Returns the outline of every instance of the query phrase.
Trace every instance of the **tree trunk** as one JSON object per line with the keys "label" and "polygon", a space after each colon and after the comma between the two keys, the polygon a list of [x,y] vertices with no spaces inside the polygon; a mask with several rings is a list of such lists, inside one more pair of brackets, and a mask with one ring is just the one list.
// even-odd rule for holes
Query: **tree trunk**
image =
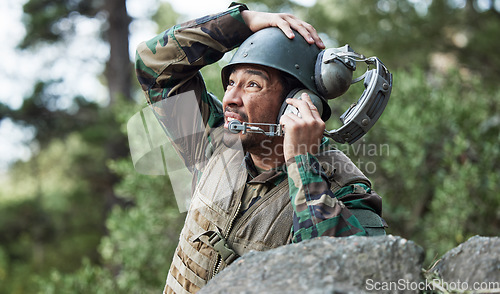
{"label": "tree trunk", "polygon": [[[129,27],[131,20],[127,12],[126,5],[126,0],[107,0],[104,5],[104,9],[108,14],[108,28],[104,37],[108,41],[110,48],[110,56],[106,66],[105,75],[108,84],[109,98],[109,104],[108,111],[110,111],[115,103],[121,99],[126,100],[132,100],[131,93],[131,84],[132,66],[129,53]],[[111,171],[107,170],[102,189],[105,200],[104,214],[107,215],[113,206],[118,205],[124,206],[128,203],[121,199],[114,193],[114,186],[119,180]],[[113,131],[110,135],[104,147],[107,154],[107,158],[114,159],[121,158],[128,155],[128,150],[126,137],[119,133]],[[119,124],[114,119],[111,127],[119,129]]]}
{"label": "tree trunk", "polygon": [[120,96],[127,100],[131,100],[131,64],[129,54],[129,26],[131,21],[126,9],[126,0],[106,0],[104,8],[108,14],[108,21],[109,27],[107,31],[107,37],[110,47],[110,57],[106,68],[105,75],[108,82],[110,101],[110,105],[113,105]]}

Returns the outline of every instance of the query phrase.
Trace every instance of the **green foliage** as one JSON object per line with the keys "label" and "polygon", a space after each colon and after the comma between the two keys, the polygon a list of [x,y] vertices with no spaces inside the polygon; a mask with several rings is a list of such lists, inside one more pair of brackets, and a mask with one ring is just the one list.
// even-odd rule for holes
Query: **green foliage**
{"label": "green foliage", "polygon": [[158,32],[156,33],[159,33],[173,26],[178,23],[178,20],[180,15],[174,11],[170,3],[166,2],[161,2],[158,8],[152,18],[157,24],[158,26]]}
{"label": "green foliage", "polygon": [[499,94],[492,88],[484,87],[478,77],[461,75],[456,72],[432,75],[416,68],[410,71],[398,71],[394,73],[395,84],[389,105],[380,120],[361,143],[371,147],[358,154],[352,154],[359,146],[347,150],[355,160],[370,168],[375,188],[384,198],[384,216],[391,227],[390,232],[416,241],[427,249],[428,262],[474,235],[497,235],[500,218],[496,210],[500,203],[497,192],[500,188],[500,152],[497,147],[500,131],[497,112],[500,106]]}
{"label": "green foliage", "polygon": [[[98,257],[95,249],[103,233],[102,219],[103,213],[103,198],[98,194],[93,194],[89,183],[82,181],[85,170],[92,172],[98,169],[93,161],[104,157],[103,149],[85,143],[78,134],[74,133],[64,140],[53,140],[41,153],[25,163],[18,162],[10,171],[9,180],[4,182],[0,197],[0,242],[5,253],[6,263],[6,281],[2,284],[7,288],[16,289],[22,293],[33,287],[31,279],[26,279],[21,273],[31,272],[45,275],[47,268],[54,267],[66,272],[75,270],[80,267],[81,257],[86,256],[97,262]],[[83,157],[87,161],[79,161]]]}
{"label": "green foliage", "polygon": [[85,128],[95,123],[100,111],[103,112],[96,103],[89,101],[82,97],[75,97],[71,106],[69,109],[62,109],[58,107],[61,100],[66,99],[52,89],[55,86],[61,85],[61,81],[49,81],[45,82],[39,81],[34,85],[32,96],[24,98],[21,108],[14,110],[5,105],[0,104],[0,119],[9,118],[19,125],[29,126],[35,130],[35,140],[44,147],[54,138],[61,138],[73,132],[83,132]]}
{"label": "green foliage", "polygon": [[92,293],[100,294],[115,293],[116,286],[112,278],[111,272],[108,269],[93,265],[88,259],[85,259],[81,268],[76,273],[71,275],[63,274],[58,271],[52,271],[49,279],[43,279],[37,278],[35,279],[39,289],[41,289],[35,293],[54,294]]}
{"label": "green foliage", "polygon": [[120,209],[115,209],[107,222],[107,226],[111,233],[106,237],[101,245],[101,252],[104,258],[109,261],[112,265],[120,267],[120,272],[117,278],[118,287],[125,293],[154,293],[163,287],[166,276],[178,239],[185,215],[179,213],[170,183],[166,177],[159,177],[139,176],[132,168],[130,161],[126,160],[112,165],[114,170],[124,178],[118,187],[118,192],[122,197],[126,197],[134,201],[135,206],[124,210]]}
{"label": "green foliage", "polygon": [[[105,222],[106,236],[99,235],[91,247],[89,243],[81,243],[82,248],[93,248],[98,255],[79,252],[77,244],[63,243],[59,250],[68,250],[77,256],[74,260],[78,265],[70,269],[56,264],[47,263],[44,270],[51,275],[40,274],[36,280],[36,285],[31,287],[42,293],[155,293],[163,286],[184,217],[178,210],[168,178],[144,176],[136,173],[129,158],[112,160],[93,158],[88,158],[74,166],[81,168],[87,165],[94,166],[96,162],[105,163],[115,176],[122,180],[114,187],[114,191],[120,198],[123,204],[115,206],[108,214]],[[109,110],[106,114],[114,117],[124,126],[129,118],[142,107],[136,104],[122,101]],[[89,226],[89,221],[98,221],[97,227],[104,221],[99,217],[93,216],[89,213],[90,205],[97,205],[99,214],[103,215],[103,207],[94,200],[88,203],[77,201],[76,213],[85,215],[74,215],[76,219]],[[80,141],[74,146],[65,146],[73,153],[95,154],[98,150],[104,155],[104,149],[98,147],[94,150],[89,149],[89,144]],[[61,212],[72,211],[63,200],[68,191],[54,197],[54,204],[59,204]],[[55,174],[64,174],[63,164],[57,164],[54,168]],[[92,188],[92,183],[78,181],[82,187]],[[49,186],[61,189],[61,181],[49,184]],[[72,154],[62,157],[71,160],[80,157]],[[68,185],[76,184],[70,178],[63,182]],[[60,150],[54,154],[62,155],[64,151]],[[77,235],[83,236],[83,231],[78,231]],[[65,261],[60,255],[58,260]],[[46,178],[39,178],[44,183]],[[56,227],[54,231],[61,231]],[[124,132],[126,128],[120,128]],[[58,254],[64,253],[58,250]]]}
{"label": "green foliage", "polygon": [[100,1],[65,0],[61,1],[41,0],[30,0],[22,7],[25,12],[24,21],[27,32],[26,36],[20,45],[21,48],[27,48],[45,42],[51,43],[59,41],[67,34],[71,34],[75,32],[76,24],[76,17],[81,16],[94,17],[97,12],[97,6],[101,5]]}
{"label": "green foliage", "polygon": [[[163,287],[166,276],[176,245],[185,214],[181,214],[177,208],[170,183],[166,177],[154,177],[138,175],[134,170],[129,159],[110,163],[111,169],[124,178],[117,187],[117,193],[122,197],[130,201],[131,205],[123,208],[115,207],[109,216],[106,225],[110,234],[102,239],[99,249],[104,267],[95,266],[86,261],[83,268],[72,275],[65,275],[57,271],[53,272],[49,280],[40,280],[40,288],[43,293],[110,293],[109,288],[114,293],[156,293]],[[51,291],[56,288],[58,292]]]}

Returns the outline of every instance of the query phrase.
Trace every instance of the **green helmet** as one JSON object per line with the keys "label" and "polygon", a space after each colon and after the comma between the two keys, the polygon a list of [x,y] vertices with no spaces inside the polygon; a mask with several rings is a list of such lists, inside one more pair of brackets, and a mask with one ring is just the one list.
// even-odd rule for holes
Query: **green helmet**
{"label": "green helmet", "polygon": [[315,66],[318,55],[321,51],[315,44],[309,44],[305,40],[298,32],[294,31],[295,35],[295,39],[289,39],[279,28],[271,27],[258,31],[245,40],[240,46],[228,64],[221,71],[224,89],[227,89],[231,66],[238,64],[252,64],[261,65],[273,68],[289,74],[294,77],[299,81],[309,90],[320,97],[323,107],[322,119],[325,121],[330,117],[331,111],[325,98],[318,93],[315,82]]}

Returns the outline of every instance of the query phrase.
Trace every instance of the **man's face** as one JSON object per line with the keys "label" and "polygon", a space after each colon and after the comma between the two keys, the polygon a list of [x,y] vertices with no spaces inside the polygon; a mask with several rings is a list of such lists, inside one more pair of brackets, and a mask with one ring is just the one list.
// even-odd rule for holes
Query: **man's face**
{"label": "man's face", "polygon": [[[230,74],[227,88],[223,99],[224,117],[224,128],[228,129],[228,123],[232,120],[237,120],[241,122],[260,123],[276,123],[277,116],[282,103],[282,87],[278,70],[262,66],[245,64],[235,66],[234,71]],[[244,135],[240,133],[234,134],[225,131],[224,141],[230,144],[239,138],[241,141],[245,150],[251,152],[260,152],[264,144],[268,145],[266,148],[282,139],[280,138],[271,138],[261,134],[248,133]]]}

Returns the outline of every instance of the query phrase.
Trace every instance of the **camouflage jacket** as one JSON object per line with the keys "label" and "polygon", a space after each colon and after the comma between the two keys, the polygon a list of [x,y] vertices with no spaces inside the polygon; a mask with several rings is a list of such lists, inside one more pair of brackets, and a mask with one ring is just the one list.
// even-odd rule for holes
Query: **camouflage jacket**
{"label": "camouflage jacket", "polygon": [[[178,124],[177,129],[183,129],[182,134],[177,134],[170,127],[165,127],[172,139],[174,146],[193,175],[193,188],[203,172],[211,151],[218,142],[214,142],[210,135],[214,129],[222,127],[223,121],[222,103],[208,91],[199,70],[203,67],[221,59],[225,53],[237,47],[252,33],[241,18],[241,11],[247,8],[242,5],[237,5],[220,14],[212,15],[177,25],[138,46],[136,58],[136,72],[139,81],[160,122],[165,126],[171,123],[173,116],[179,115],[178,110],[171,107],[158,107],[157,103],[178,94],[194,91],[195,100],[190,107],[197,107],[201,113],[197,123],[184,123],[194,118],[179,119],[173,124]],[[367,232],[350,210],[357,209],[372,211],[381,216],[382,205],[381,197],[372,190],[369,182],[350,183],[334,192],[330,189],[331,185],[329,178],[314,155],[309,154],[297,156],[290,160],[282,170],[286,173],[286,177],[276,177],[276,181],[287,180],[289,184],[289,195],[293,209],[292,242],[297,242],[319,236],[367,235]],[[255,168],[246,163],[250,173]],[[329,148],[326,139],[324,148]]]}

